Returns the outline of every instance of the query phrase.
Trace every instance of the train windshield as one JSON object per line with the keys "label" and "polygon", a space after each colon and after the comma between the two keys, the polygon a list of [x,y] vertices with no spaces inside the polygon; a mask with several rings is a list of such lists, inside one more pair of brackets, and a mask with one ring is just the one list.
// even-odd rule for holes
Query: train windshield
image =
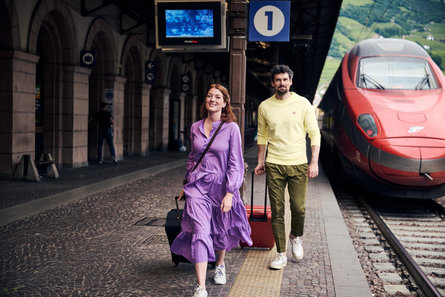
{"label": "train windshield", "polygon": [[419,58],[405,57],[370,57],[360,59],[358,78],[358,87],[361,88],[387,90],[401,89],[408,90],[414,90],[437,89],[437,84],[434,75],[427,61]]}

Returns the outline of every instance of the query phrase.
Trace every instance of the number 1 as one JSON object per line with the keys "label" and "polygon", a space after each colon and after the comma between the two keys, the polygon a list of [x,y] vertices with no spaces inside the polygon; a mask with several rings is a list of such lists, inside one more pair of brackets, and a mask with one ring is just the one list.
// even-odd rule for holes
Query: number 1
{"label": "number 1", "polygon": [[265,15],[268,21],[267,24],[267,30],[272,30],[273,24],[272,18],[273,16],[273,12],[271,11],[265,11]]}

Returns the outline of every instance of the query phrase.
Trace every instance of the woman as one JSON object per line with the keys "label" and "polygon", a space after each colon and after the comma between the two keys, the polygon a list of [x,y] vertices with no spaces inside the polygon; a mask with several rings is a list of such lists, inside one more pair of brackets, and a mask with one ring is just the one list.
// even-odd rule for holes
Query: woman
{"label": "woman", "polygon": [[[240,197],[239,189],[242,184],[244,173],[240,131],[230,104],[230,99],[227,89],[219,84],[213,84],[209,87],[205,101],[201,107],[201,115],[203,119],[193,124],[191,128],[192,145],[188,160],[186,182],[179,197],[186,200],[182,221],[182,230],[173,243],[171,247],[172,252],[183,256],[195,265],[198,284],[194,296],[208,296],[205,283],[208,262],[216,261],[216,269],[214,278],[215,284],[226,284],[224,257],[226,252],[239,245],[240,240],[250,245],[252,244],[250,236],[251,230],[247,220],[246,211]],[[221,122],[224,122],[207,153],[201,161],[196,169],[192,170]],[[217,256],[215,260],[215,249]]]}

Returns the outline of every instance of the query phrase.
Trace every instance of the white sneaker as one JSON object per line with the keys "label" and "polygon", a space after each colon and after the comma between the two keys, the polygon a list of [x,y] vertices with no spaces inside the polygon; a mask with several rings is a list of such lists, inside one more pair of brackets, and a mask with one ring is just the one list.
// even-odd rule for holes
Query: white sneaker
{"label": "white sneaker", "polygon": [[226,284],[226,279],[225,266],[223,265],[217,265],[216,268],[214,279],[215,284],[221,285]]}
{"label": "white sneaker", "polygon": [[301,237],[297,237],[293,239],[290,239],[292,246],[292,252],[293,258],[297,261],[303,259],[304,253],[303,247],[302,246],[302,242],[300,238]]}
{"label": "white sneaker", "polygon": [[286,266],[287,264],[287,258],[286,256],[281,254],[282,253],[278,253],[278,254],[275,260],[271,262],[270,266],[268,266],[272,269],[279,270]]}
{"label": "white sneaker", "polygon": [[193,296],[194,297],[207,297],[208,295],[207,291],[203,287],[198,285]]}

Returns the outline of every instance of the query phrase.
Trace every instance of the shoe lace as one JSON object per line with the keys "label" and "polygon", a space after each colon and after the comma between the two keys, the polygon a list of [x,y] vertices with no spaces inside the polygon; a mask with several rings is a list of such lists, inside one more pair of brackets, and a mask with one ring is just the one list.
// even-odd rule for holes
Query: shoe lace
{"label": "shoe lace", "polygon": [[285,258],[283,255],[279,254],[278,253],[276,260],[275,258],[274,262],[283,262]]}
{"label": "shoe lace", "polygon": [[300,238],[299,237],[295,237],[297,238],[292,239],[293,243],[299,245],[303,244],[302,243]]}
{"label": "shoe lace", "polygon": [[218,276],[222,276],[224,275],[223,273],[223,269],[222,271],[223,266],[217,266],[215,274]]}
{"label": "shoe lace", "polygon": [[198,285],[197,286],[195,291],[198,292],[205,291],[205,290],[202,286]]}

